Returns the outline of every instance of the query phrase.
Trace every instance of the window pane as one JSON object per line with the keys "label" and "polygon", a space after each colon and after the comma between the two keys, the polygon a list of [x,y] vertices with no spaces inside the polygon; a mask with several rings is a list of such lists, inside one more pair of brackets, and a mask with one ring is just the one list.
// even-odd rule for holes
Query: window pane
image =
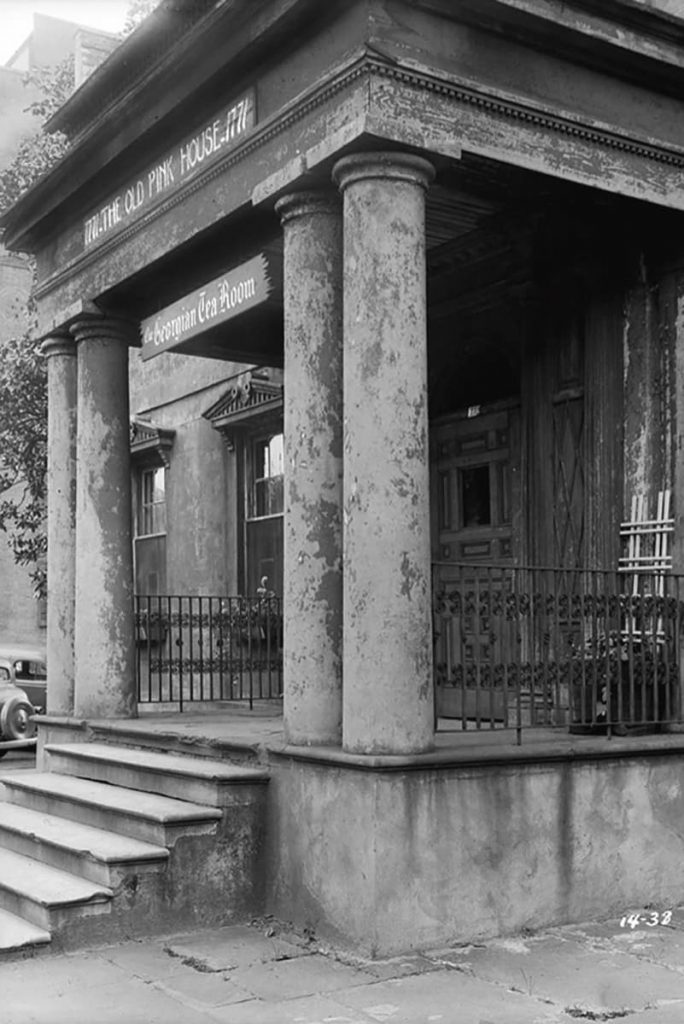
{"label": "window pane", "polygon": [[138,519],[138,537],[166,531],[165,471],[163,467],[157,468],[145,470],[141,473],[140,482],[140,503]]}
{"label": "window pane", "polygon": [[491,524],[489,466],[485,465],[461,470],[461,484],[463,523],[465,527]]}
{"label": "window pane", "polygon": [[268,515],[268,480],[260,480],[255,482],[255,497],[253,514],[258,517]]}
{"label": "window pane", "polygon": [[268,476],[268,441],[260,441],[255,444],[254,471],[254,476],[256,480],[263,479]]}
{"label": "window pane", "polygon": [[283,483],[284,461],[283,434],[255,442],[253,447],[252,485],[249,503],[249,513],[251,517],[261,517],[281,514],[283,510]]}
{"label": "window pane", "polygon": [[268,476],[273,477],[282,476],[284,472],[284,458],[283,435],[279,434],[271,438],[269,446],[269,471]]}
{"label": "window pane", "polygon": [[283,500],[284,484],[283,476],[281,475],[272,478],[269,482],[269,514],[273,515],[278,514],[283,512],[284,504]]}

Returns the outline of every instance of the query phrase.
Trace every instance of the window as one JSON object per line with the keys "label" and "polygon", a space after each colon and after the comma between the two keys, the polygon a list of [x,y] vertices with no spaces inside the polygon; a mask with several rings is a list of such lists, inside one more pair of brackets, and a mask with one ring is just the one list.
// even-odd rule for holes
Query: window
{"label": "window", "polygon": [[246,564],[245,583],[247,593],[255,594],[262,583],[263,577],[267,578],[266,588],[282,595],[283,574],[284,455],[283,433],[259,437],[246,445],[247,466],[247,487],[245,545]]}
{"label": "window", "polygon": [[165,482],[165,469],[161,467],[141,470],[140,481],[137,536],[149,536],[166,532],[166,505]]}
{"label": "window", "polygon": [[491,524],[490,476],[489,465],[481,465],[461,470],[461,493],[463,526],[468,527]]}
{"label": "window", "polygon": [[283,487],[284,462],[283,435],[278,434],[265,439],[258,440],[253,444],[252,481],[251,499],[249,513],[251,519],[282,514],[284,506]]}
{"label": "window", "polygon": [[136,531],[134,551],[136,594],[153,595],[166,593],[166,471],[164,467],[140,468],[137,477],[137,513],[135,519]]}

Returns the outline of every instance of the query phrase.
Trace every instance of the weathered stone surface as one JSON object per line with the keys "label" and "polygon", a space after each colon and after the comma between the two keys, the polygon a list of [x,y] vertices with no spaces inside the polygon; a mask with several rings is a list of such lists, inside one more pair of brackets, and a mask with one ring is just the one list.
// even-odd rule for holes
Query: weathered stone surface
{"label": "weathered stone surface", "polygon": [[238,986],[250,992],[261,999],[278,1002],[316,993],[327,993],[369,983],[374,979],[363,972],[318,955],[297,958],[237,969],[231,973],[231,979]]}
{"label": "weathered stone surface", "polygon": [[[345,965],[340,951],[282,959],[283,952],[296,951],[301,938],[284,930],[274,939],[261,928],[237,926],[108,947],[78,955],[39,957],[31,961],[5,962],[0,970],[3,999],[3,1024],[89,1024],[93,1021],[142,1024],[182,1021],[198,1024],[425,1024],[460,1022],[478,1024],[571,1024],[578,1021],[628,1020],[634,1024],[681,1024],[684,998],[672,994],[672,983],[681,983],[681,973],[642,964],[637,952],[625,952],[621,934],[610,934],[609,924],[557,929],[533,938],[514,938],[459,950],[464,955],[480,959],[473,975],[462,964],[453,966],[456,949],[425,953],[426,962],[432,960],[429,973],[401,977],[401,960],[377,961],[361,970]],[[670,927],[661,933],[666,946],[677,936]],[[644,992],[637,991],[638,978],[645,984]],[[662,990],[654,995],[651,988],[659,983]],[[515,971],[515,957],[524,966]]]}
{"label": "weathered stone surface", "polygon": [[660,966],[622,952],[613,943],[610,948],[598,950],[585,942],[577,942],[564,931],[556,935],[493,940],[481,946],[462,947],[434,954],[434,959],[444,966],[450,966],[481,981],[491,983],[505,990],[542,1000],[563,1008],[574,1007],[579,1011],[596,1014],[627,1010],[637,1013],[657,1004],[659,1000],[684,1000],[684,976]]}
{"label": "weathered stone surface", "polygon": [[387,981],[346,991],[338,997],[343,1006],[362,1014],[361,1019],[394,1024],[426,1024],[430,1021],[459,1021],[483,1024],[555,1024],[566,1019],[559,1016],[558,1008],[543,1003],[531,995],[515,992],[489,984],[477,978],[468,978],[461,974],[443,972],[437,975],[429,974]]}
{"label": "weathered stone surface", "polygon": [[344,196],[344,587],[345,593],[343,742],[346,750],[361,753],[399,753],[424,751],[432,745],[433,720],[428,467],[425,227],[425,191],[434,173],[427,160],[399,153],[377,153],[345,157],[335,165],[334,176]]}
{"label": "weathered stone surface", "polygon": [[74,706],[74,626],[75,604],[76,452],[77,363],[75,342],[70,337],[54,336],[44,342],[43,351],[47,359],[48,385],[47,558],[48,598],[47,627],[47,654],[48,670],[47,709],[50,713],[71,714]]}
{"label": "weathered stone surface", "polygon": [[300,744],[340,743],[342,727],[342,675],[341,654],[342,620],[342,240],[341,204],[336,196],[324,193],[301,193],[284,197],[277,205],[284,227],[284,330],[286,387],[284,397],[285,471],[284,594],[284,728],[289,742]]}
{"label": "weathered stone surface", "polygon": [[308,955],[306,947],[279,935],[270,936],[254,928],[238,925],[228,928],[222,928],[179,937],[169,941],[167,947],[171,956],[201,964],[203,969],[211,971],[230,971],[273,961],[285,961]]}
{"label": "weathered stone surface", "polygon": [[136,707],[134,626],[132,612],[133,586],[128,379],[128,345],[135,335],[130,325],[114,320],[87,319],[71,327],[78,346],[78,388],[77,489],[75,663],[75,712],[84,716],[134,716]]}

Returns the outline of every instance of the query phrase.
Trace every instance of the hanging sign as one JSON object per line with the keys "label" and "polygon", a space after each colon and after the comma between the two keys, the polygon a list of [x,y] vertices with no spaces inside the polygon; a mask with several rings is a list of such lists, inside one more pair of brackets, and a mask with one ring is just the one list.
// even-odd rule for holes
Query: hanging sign
{"label": "hanging sign", "polygon": [[180,188],[184,183],[236,145],[256,122],[255,91],[251,89],[236,100],[209,122],[205,123],[160,160],[148,168],[141,176],[130,182],[85,219],[83,226],[83,242],[86,251],[104,242],[117,231],[136,221],[158,202]]}
{"label": "hanging sign", "polygon": [[273,291],[273,281],[267,256],[260,254],[252,259],[190,293],[153,316],[143,320],[141,325],[142,343],[141,355],[143,359],[148,359],[164,351],[177,348],[192,338],[216,327],[265,301]]}

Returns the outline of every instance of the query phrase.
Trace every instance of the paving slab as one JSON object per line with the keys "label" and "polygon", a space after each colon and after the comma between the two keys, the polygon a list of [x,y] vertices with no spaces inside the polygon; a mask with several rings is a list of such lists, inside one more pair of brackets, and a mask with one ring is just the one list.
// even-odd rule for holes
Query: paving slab
{"label": "paving slab", "polygon": [[[219,1008],[212,1011],[213,1024],[374,1024],[373,1019],[364,1013],[342,1006],[339,1002],[328,996],[309,996],[304,998],[273,1002],[265,1002],[259,999],[231,1006]],[[453,1018],[442,1023],[452,1024]],[[463,1024],[470,1024],[472,1022],[463,1020]]]}
{"label": "paving slab", "polygon": [[[621,927],[620,921],[616,921],[567,927],[555,933],[568,938],[572,938],[591,949],[600,950],[619,950],[645,960],[665,966],[674,971],[684,974],[684,913],[680,910],[674,913],[671,924],[638,925],[634,929],[627,925]],[[654,920],[648,911],[642,911],[642,918]]]}
{"label": "paving slab", "polygon": [[444,971],[437,974],[426,974],[382,982],[338,993],[334,997],[342,1006],[360,1012],[379,1024],[456,1024],[560,1024],[570,1023],[571,1018],[564,1015],[560,1009],[533,997],[516,993],[454,971]]}
{"label": "paving slab", "polygon": [[55,956],[39,956],[34,958],[0,963],[0,991],[3,1002],[16,994],[29,993],[48,994],[52,996],[74,992],[83,994],[96,987],[115,984],[126,985],[131,977],[129,971],[92,953],[83,953]]}
{"label": "paving slab", "polygon": [[96,955],[101,959],[109,962],[127,972],[129,976],[145,981],[163,979],[178,973],[184,973],[188,969],[181,959],[173,956],[165,949],[163,940],[135,940],[118,946],[107,947],[97,950]]}
{"label": "paving slab", "polygon": [[684,1020],[684,1002],[675,1002],[661,1001],[658,1006],[640,1013],[631,1019],[627,1018],[623,1024],[681,1024]]}
{"label": "paving slab", "polygon": [[319,954],[315,954],[306,957],[239,968],[232,972],[231,979],[238,987],[245,989],[262,1000],[281,1001],[309,995],[329,993],[341,989],[364,985],[375,981],[372,975],[329,959]]}
{"label": "paving slab", "polygon": [[344,952],[335,956],[339,961],[371,975],[377,980],[381,981],[414,975],[427,973],[442,969],[439,964],[420,954],[410,954],[379,960],[368,960]]}
{"label": "paving slab", "polygon": [[253,999],[253,994],[235,985],[228,973],[205,973],[190,969],[186,970],[152,982],[153,987],[185,1005],[191,1006],[197,1010],[205,1011],[216,1006],[231,1005]]}
{"label": "paving slab", "polygon": [[617,948],[591,948],[574,936],[565,934],[524,938],[493,940],[482,945],[456,948],[431,955],[445,966],[451,966],[476,978],[496,985],[508,991],[550,1000],[556,1006],[604,1013],[636,1012],[657,1004],[658,999],[684,999],[684,975],[626,953]]}
{"label": "paving slab", "polygon": [[71,990],[60,993],[46,993],[35,987],[20,994],[13,993],[7,1001],[3,995],[2,1024],[210,1024],[211,1017],[177,1001],[137,979],[130,979],[124,984],[120,983],[91,987],[85,995],[82,989]]}
{"label": "paving slab", "polygon": [[277,934],[271,936],[250,926],[235,926],[173,937],[165,942],[164,947],[172,957],[199,962],[209,970],[224,971],[264,963],[287,960],[310,955],[311,951],[301,944],[297,944]]}

